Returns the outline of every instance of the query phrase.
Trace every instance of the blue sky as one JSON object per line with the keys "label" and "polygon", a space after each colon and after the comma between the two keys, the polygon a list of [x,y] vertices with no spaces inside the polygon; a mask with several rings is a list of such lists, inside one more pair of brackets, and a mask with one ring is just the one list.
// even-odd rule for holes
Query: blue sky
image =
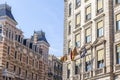
{"label": "blue sky", "polygon": [[15,18],[18,23],[17,27],[21,29],[24,32],[25,38],[28,38],[33,34],[34,30],[42,30],[46,33],[46,37],[51,46],[50,47],[50,52],[48,53],[53,54],[59,57],[60,56],[63,54],[63,25],[64,27],[63,23],[64,19],[63,20],[64,16],[64,0],[0,0],[0,3],[5,3],[5,2],[12,7],[12,12]]}

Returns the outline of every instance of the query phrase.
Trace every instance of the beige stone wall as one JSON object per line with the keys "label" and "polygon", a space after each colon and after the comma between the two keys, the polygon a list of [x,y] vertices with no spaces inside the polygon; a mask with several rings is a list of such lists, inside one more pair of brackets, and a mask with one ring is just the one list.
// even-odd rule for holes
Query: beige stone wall
{"label": "beige stone wall", "polygon": [[[81,77],[80,74],[76,75],[74,73],[75,61],[71,61],[68,57],[68,60],[67,61],[63,63],[63,80],[67,80],[67,67],[66,65],[70,63],[71,65],[71,75],[70,80],[78,80],[78,78],[81,78],[81,80],[88,80],[86,79],[95,80],[114,80],[114,75],[113,77],[114,72],[113,69],[115,69],[113,65],[116,65],[116,59],[114,54],[116,53],[115,50],[115,45],[119,43],[120,43],[120,34],[115,32],[115,28],[116,24],[115,17],[116,14],[120,13],[120,7],[119,5],[115,5],[115,2],[112,0],[103,0],[103,12],[99,14],[96,13],[97,5],[97,0],[89,0],[85,2],[85,0],[81,0],[81,5],[77,8],[75,8],[75,1],[77,0],[66,0],[63,2],[67,3],[65,5],[65,24],[64,28],[65,27],[67,26],[67,28],[64,29],[68,32],[68,25],[71,20],[72,24],[72,31],[71,35],[68,35],[65,31],[64,35],[66,36],[64,41],[64,45],[65,44],[67,45],[63,47],[69,48],[68,47],[68,41],[71,40],[72,42],[72,50],[75,46],[75,35],[79,33],[80,33],[80,42],[81,46],[77,48],[79,54],[82,49],[82,47],[85,46],[86,46],[87,51],[91,50],[90,51],[92,54],[92,58],[95,58],[93,62],[92,71],[88,72],[85,71],[85,58],[82,58],[81,63],[82,61],[82,65],[80,70],[81,74]],[[97,50],[101,50],[99,49],[104,49],[105,53],[104,52],[104,57],[105,63],[104,61],[105,67],[101,69],[99,69],[97,67]],[[97,38],[97,22],[101,21],[102,19],[104,22],[104,36],[99,38]],[[91,42],[86,44],[85,41],[85,28],[86,30],[89,26],[91,29],[92,36],[91,38]],[[85,19],[85,8],[89,5],[91,5],[91,18],[90,20],[86,22]],[[75,17],[77,13],[79,13],[80,11],[81,17],[81,24],[79,27],[75,28]],[[68,16],[68,6],[71,2],[72,6],[72,15],[70,16]],[[80,57],[78,54],[75,58],[75,60],[80,59]],[[64,48],[64,52],[69,52],[66,50],[69,50]],[[88,76],[89,74],[90,78],[84,77],[87,76]],[[68,55],[68,56],[69,57],[70,55]],[[66,53],[68,54],[70,53]]]}

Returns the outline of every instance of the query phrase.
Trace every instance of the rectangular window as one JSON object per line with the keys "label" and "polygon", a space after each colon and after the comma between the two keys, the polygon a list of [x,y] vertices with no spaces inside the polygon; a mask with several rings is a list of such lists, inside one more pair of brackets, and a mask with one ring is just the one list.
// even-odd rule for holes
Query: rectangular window
{"label": "rectangular window", "polygon": [[71,33],[71,22],[69,22],[68,31],[69,36]]}
{"label": "rectangular window", "polygon": [[120,64],[120,45],[119,43],[116,47],[116,48],[117,56],[116,54],[117,58],[117,64]]}
{"label": "rectangular window", "polygon": [[9,67],[9,63],[7,61],[6,65],[6,69],[10,68]]}
{"label": "rectangular window", "polygon": [[79,73],[79,72],[80,60],[79,59],[75,61],[75,75]]}
{"label": "rectangular window", "polygon": [[119,31],[120,29],[120,14],[119,14],[115,17],[117,18],[116,23],[116,31]]}
{"label": "rectangular window", "polygon": [[120,4],[120,0],[116,0],[116,4]]}
{"label": "rectangular window", "polygon": [[28,74],[26,69],[25,76],[27,79],[27,74]]}
{"label": "rectangular window", "polygon": [[17,56],[17,51],[15,51],[14,57],[16,60]]}
{"label": "rectangular window", "polygon": [[86,56],[86,62],[85,67],[86,65],[86,71],[90,71],[92,67],[91,64],[91,55],[90,54]]}
{"label": "rectangular window", "polygon": [[80,34],[76,34],[78,35],[75,35],[75,45],[76,47],[80,47]]}
{"label": "rectangular window", "polygon": [[69,41],[68,44],[68,53],[70,53],[71,49],[71,41]]}
{"label": "rectangular window", "polygon": [[97,64],[98,62],[98,68],[103,68],[104,66],[104,49],[100,49],[102,50],[98,50],[97,53],[98,59]]}
{"label": "rectangular window", "polygon": [[80,1],[82,0],[76,0],[76,8],[80,6]]}
{"label": "rectangular window", "polygon": [[19,76],[21,73],[21,68],[19,68]]}
{"label": "rectangular window", "polygon": [[26,58],[26,62],[28,65],[29,60],[28,55]]}
{"label": "rectangular window", "polygon": [[79,12],[76,16],[76,27],[80,26],[80,14]]}
{"label": "rectangular window", "polygon": [[86,21],[91,19],[91,6],[88,6],[86,9]]}
{"label": "rectangular window", "polygon": [[7,53],[10,54],[10,46],[8,46]]}
{"label": "rectangular window", "polygon": [[87,28],[89,29],[86,29],[86,43],[89,43],[91,40],[91,28]]}
{"label": "rectangular window", "polygon": [[14,72],[16,72],[16,66],[14,66]]}
{"label": "rectangular window", "polygon": [[70,78],[70,64],[68,64],[67,67],[67,78]]}
{"label": "rectangular window", "polygon": [[69,16],[71,16],[72,8],[72,4],[70,2],[69,7]]}
{"label": "rectangular window", "polygon": [[97,13],[99,13],[103,12],[103,0],[97,0]]}
{"label": "rectangular window", "polygon": [[97,37],[99,37],[103,36],[103,21],[99,21],[97,24]]}
{"label": "rectangular window", "polygon": [[22,53],[20,53],[20,62],[22,59]]}

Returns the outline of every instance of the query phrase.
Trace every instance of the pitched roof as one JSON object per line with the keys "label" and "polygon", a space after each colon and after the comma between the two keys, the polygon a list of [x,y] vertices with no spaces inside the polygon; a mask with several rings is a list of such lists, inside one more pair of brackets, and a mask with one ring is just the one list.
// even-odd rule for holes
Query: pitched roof
{"label": "pitched roof", "polygon": [[38,36],[37,42],[38,41],[44,41],[49,44],[47,40],[46,41],[45,33],[42,31],[35,31],[35,32]]}
{"label": "pitched roof", "polygon": [[13,15],[12,16],[11,7],[9,5],[5,4],[0,4],[0,17],[5,16],[7,16],[16,22],[16,21]]}

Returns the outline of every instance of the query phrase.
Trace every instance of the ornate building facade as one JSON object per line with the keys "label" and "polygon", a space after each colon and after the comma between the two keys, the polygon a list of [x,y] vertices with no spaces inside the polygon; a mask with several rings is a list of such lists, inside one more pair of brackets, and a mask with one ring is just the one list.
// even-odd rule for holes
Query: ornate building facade
{"label": "ornate building facade", "polygon": [[48,69],[48,80],[62,80],[62,62],[59,60],[61,59],[59,59],[53,55],[49,55],[48,60],[48,66],[49,64]]}
{"label": "ornate building facade", "polygon": [[46,39],[45,34],[43,31],[35,31],[32,37],[28,39],[25,39],[22,31],[16,27],[17,23],[15,19],[12,14],[10,5],[4,4],[0,4],[0,80],[48,80],[48,58],[49,46],[50,46]]}
{"label": "ornate building facade", "polygon": [[[64,7],[65,5],[64,14],[64,53],[65,57],[67,54],[67,60],[64,61],[63,66],[63,80],[119,80],[120,78],[120,0],[64,0]],[[72,59],[71,61],[71,52],[75,47],[78,55],[75,56],[73,61]],[[85,47],[86,51],[86,52],[84,57],[80,57],[85,53],[83,51]]]}

